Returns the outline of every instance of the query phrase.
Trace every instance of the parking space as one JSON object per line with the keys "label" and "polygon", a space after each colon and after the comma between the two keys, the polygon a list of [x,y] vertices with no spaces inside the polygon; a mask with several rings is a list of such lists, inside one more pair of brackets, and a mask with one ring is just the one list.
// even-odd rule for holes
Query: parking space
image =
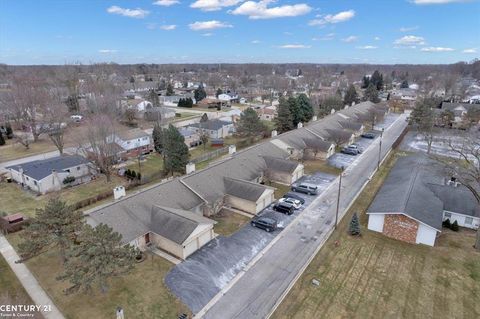
{"label": "parking space", "polygon": [[[292,215],[288,216],[274,211],[271,205],[258,215],[262,216],[271,217],[277,220],[278,229],[270,233],[247,224],[234,234],[228,237],[219,236],[215,239],[192,255],[185,261],[175,267],[167,274],[165,281],[167,285],[175,295],[181,299],[193,312],[199,311],[224,287],[264,248],[308,206],[317,197],[304,194],[296,193],[305,199],[305,204]],[[318,185],[320,195],[326,189],[335,178],[335,176],[319,172],[309,176],[304,176],[301,181]]]}

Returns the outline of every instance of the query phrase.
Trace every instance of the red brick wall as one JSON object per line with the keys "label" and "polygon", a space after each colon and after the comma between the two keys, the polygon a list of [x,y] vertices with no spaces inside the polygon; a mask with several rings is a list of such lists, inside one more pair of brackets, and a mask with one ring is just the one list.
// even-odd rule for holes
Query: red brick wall
{"label": "red brick wall", "polygon": [[418,229],[418,222],[410,218],[400,214],[392,214],[390,215],[386,214],[384,221],[383,234],[387,236],[392,238],[410,243],[415,243]]}

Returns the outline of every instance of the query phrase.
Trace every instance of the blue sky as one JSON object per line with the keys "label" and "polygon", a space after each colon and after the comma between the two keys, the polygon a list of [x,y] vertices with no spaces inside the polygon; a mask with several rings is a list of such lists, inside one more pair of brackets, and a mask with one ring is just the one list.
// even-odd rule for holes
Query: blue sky
{"label": "blue sky", "polygon": [[75,62],[159,63],[250,62],[375,63],[448,63],[471,60],[480,56],[480,0],[257,0],[253,1],[235,0],[0,0],[0,62],[10,64],[61,64]]}

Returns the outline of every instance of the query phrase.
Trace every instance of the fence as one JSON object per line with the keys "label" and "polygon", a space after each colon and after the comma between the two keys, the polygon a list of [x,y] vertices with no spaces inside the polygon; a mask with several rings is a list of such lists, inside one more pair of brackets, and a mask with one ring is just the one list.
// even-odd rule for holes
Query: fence
{"label": "fence", "polygon": [[222,155],[227,154],[229,149],[229,146],[225,146],[225,147],[220,148],[211,152],[203,154],[192,159],[189,161],[196,164],[204,161],[212,159],[217,158]]}

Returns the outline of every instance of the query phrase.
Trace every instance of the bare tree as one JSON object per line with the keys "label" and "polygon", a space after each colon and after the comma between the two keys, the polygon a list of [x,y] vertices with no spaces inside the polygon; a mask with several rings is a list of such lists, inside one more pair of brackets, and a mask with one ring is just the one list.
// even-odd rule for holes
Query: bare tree
{"label": "bare tree", "polygon": [[[450,152],[457,155],[458,158],[434,156],[436,160],[444,165],[447,173],[454,177],[472,193],[479,206],[480,204],[480,132],[473,132],[473,131],[466,134],[462,139],[462,143],[456,143],[450,139],[446,143]],[[480,227],[477,232],[475,248],[480,251]]]}
{"label": "bare tree", "polygon": [[107,182],[111,182],[111,177],[113,166],[117,159],[117,151],[118,147],[115,141],[116,131],[116,127],[113,119],[104,113],[103,115],[98,115],[88,120],[87,125],[88,130],[87,131],[85,140],[88,144],[81,145],[81,147],[87,154],[89,159],[93,161],[97,167],[107,178]]}

